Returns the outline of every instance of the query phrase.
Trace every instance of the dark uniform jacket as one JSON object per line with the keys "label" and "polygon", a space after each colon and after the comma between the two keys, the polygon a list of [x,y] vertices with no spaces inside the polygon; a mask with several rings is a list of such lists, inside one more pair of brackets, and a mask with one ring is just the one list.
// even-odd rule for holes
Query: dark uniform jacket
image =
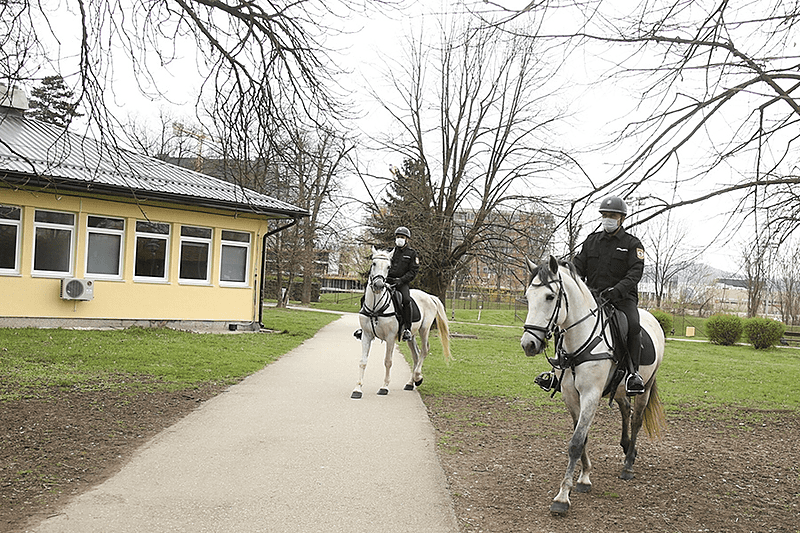
{"label": "dark uniform jacket", "polygon": [[638,283],[642,278],[644,266],[644,249],[639,239],[621,228],[612,234],[601,230],[588,236],[582,247],[581,251],[576,255],[573,262],[579,274],[586,279],[587,284],[591,289],[600,292],[608,288],[615,288],[611,300],[631,300],[638,303]]}
{"label": "dark uniform jacket", "polygon": [[403,285],[408,285],[415,277],[419,268],[419,262],[417,252],[408,246],[402,248],[395,247],[388,274],[388,278],[393,278],[397,280],[396,284]]}

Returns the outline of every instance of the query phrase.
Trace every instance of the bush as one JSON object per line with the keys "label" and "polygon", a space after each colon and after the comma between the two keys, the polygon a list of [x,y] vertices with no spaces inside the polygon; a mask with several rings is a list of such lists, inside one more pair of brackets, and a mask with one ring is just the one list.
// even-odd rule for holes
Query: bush
{"label": "bush", "polygon": [[709,340],[713,343],[721,345],[728,346],[735,344],[739,339],[743,330],[743,322],[741,318],[735,315],[718,314],[710,317],[706,324],[706,334]]}
{"label": "bush", "polygon": [[745,321],[744,326],[744,330],[745,338],[757,349],[766,349],[775,346],[783,335],[785,331],[785,325],[778,321],[766,318],[755,317]]}
{"label": "bush", "polygon": [[654,309],[650,311],[659,323],[663,331],[665,336],[672,333],[673,327],[673,317],[668,313],[660,309]]}

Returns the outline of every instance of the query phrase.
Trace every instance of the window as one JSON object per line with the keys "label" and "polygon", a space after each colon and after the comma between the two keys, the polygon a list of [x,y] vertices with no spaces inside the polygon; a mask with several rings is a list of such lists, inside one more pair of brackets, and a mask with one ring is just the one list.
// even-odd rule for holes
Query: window
{"label": "window", "polygon": [[167,281],[167,267],[170,231],[170,225],[165,223],[142,221],[136,221],[136,256],[134,262],[134,279],[150,281]]}
{"label": "window", "polygon": [[183,282],[210,284],[210,276],[209,271],[212,230],[207,228],[188,226],[182,226],[180,238],[180,257],[179,280]]}
{"label": "window", "polygon": [[221,235],[222,241],[220,259],[220,285],[247,285],[248,281],[247,274],[249,265],[250,245],[251,234],[247,233],[227,230],[222,230]]}
{"label": "window", "polygon": [[72,274],[73,236],[75,221],[75,215],[71,213],[56,212],[52,211],[36,210],[34,217],[34,249],[33,272],[35,274],[64,276]]}
{"label": "window", "polygon": [[13,206],[0,205],[0,274],[19,274],[19,259],[21,227],[21,208]]}
{"label": "window", "polygon": [[89,215],[87,221],[87,239],[86,274],[98,277],[104,277],[112,279],[121,279],[122,273],[122,255],[125,223],[123,219]]}

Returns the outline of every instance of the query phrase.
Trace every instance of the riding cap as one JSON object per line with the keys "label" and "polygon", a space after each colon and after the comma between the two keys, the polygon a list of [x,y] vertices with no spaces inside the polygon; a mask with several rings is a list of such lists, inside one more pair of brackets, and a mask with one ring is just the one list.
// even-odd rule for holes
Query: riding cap
{"label": "riding cap", "polygon": [[407,238],[411,238],[411,233],[409,229],[407,227],[401,226],[402,227],[398,227],[394,233],[396,234],[394,235],[402,235],[406,237]]}
{"label": "riding cap", "polygon": [[628,208],[624,200],[617,196],[612,195],[603,199],[600,205],[599,211],[602,213],[605,212],[618,213],[624,216],[627,216]]}

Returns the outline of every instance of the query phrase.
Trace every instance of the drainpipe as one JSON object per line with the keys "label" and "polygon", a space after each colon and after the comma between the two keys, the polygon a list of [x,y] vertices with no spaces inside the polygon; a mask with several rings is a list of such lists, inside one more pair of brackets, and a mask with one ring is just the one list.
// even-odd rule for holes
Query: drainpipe
{"label": "drainpipe", "polygon": [[263,303],[264,295],[263,297],[265,283],[264,279],[264,275],[266,260],[266,250],[267,238],[279,232],[289,228],[297,224],[299,219],[293,218],[291,222],[265,234],[262,239],[262,252],[260,270],[259,299],[258,300],[259,304],[258,313],[258,323],[260,328],[264,327],[262,320],[263,318]]}

